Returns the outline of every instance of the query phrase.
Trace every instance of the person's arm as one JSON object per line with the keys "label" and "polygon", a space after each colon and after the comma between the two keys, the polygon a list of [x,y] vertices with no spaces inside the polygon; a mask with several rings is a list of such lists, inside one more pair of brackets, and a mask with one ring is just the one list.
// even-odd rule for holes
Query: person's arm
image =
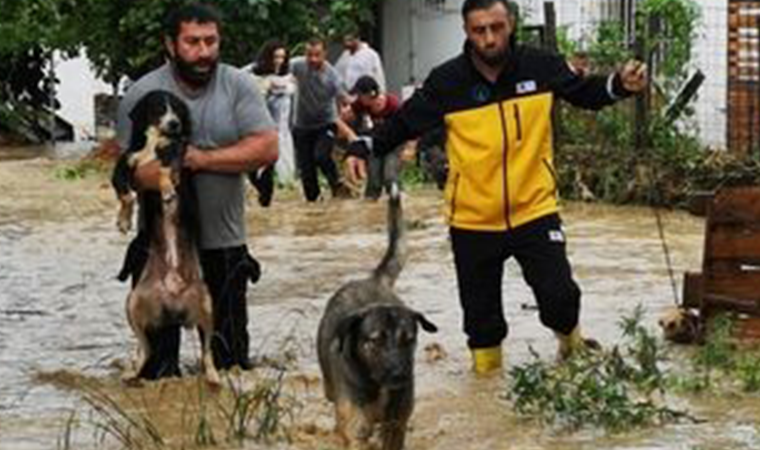
{"label": "person's arm", "polygon": [[430,130],[442,125],[444,110],[440,100],[443,96],[438,87],[440,83],[436,80],[435,71],[425,82],[423,86],[415,91],[411,98],[402,104],[398,112],[390,116],[374,129],[370,136],[371,140],[372,153],[381,156],[391,152],[405,141],[416,138]]}
{"label": "person's arm", "polygon": [[358,136],[354,130],[349,126],[347,122],[340,118],[336,122],[337,129],[338,133],[338,137],[345,140],[350,143],[356,141],[358,138]]}
{"label": "person's arm", "polygon": [[405,141],[416,138],[429,131],[443,125],[444,106],[439,102],[443,96],[439,87],[440,83],[437,79],[437,74],[434,70],[425,82],[422,87],[416,90],[410,99],[403,103],[399,111],[385,120],[377,127],[373,131],[367,139],[359,138],[348,147],[348,155],[347,161],[349,177],[353,180],[361,179],[366,176],[366,167],[365,160],[371,154],[381,156],[388,154]]}
{"label": "person's arm", "polygon": [[563,58],[558,55],[547,55],[548,60],[545,65],[547,72],[553,74],[550,80],[550,84],[553,90],[563,99],[578,107],[595,110],[612,104],[619,100],[626,98],[644,89],[647,84],[645,64],[635,61],[629,61],[620,71],[607,75],[598,75],[582,76],[574,73]]}
{"label": "person's arm", "polygon": [[202,171],[236,173],[246,172],[275,163],[278,158],[278,139],[277,130],[269,129],[246,136],[233,145],[208,151],[201,150],[193,146],[189,147],[184,160],[185,166],[194,171]]}

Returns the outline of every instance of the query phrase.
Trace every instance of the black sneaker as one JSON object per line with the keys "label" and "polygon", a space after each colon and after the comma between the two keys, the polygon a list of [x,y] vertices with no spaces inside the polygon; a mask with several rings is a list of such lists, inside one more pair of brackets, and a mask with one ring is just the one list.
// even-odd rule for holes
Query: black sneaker
{"label": "black sneaker", "polygon": [[250,172],[248,175],[250,181],[259,193],[258,201],[262,207],[268,207],[271,203],[274,191],[274,166],[269,166],[262,170],[261,169],[254,172]]}

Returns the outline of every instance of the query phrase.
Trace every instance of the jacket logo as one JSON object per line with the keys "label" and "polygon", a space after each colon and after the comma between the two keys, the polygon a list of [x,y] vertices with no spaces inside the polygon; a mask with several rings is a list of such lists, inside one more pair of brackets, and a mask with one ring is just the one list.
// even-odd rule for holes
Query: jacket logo
{"label": "jacket logo", "polygon": [[488,101],[491,95],[490,88],[484,84],[476,84],[472,89],[471,94],[473,99],[479,103],[483,103]]}
{"label": "jacket logo", "polygon": [[528,80],[518,83],[516,86],[516,90],[517,94],[523,94],[537,91],[536,81],[532,80]]}

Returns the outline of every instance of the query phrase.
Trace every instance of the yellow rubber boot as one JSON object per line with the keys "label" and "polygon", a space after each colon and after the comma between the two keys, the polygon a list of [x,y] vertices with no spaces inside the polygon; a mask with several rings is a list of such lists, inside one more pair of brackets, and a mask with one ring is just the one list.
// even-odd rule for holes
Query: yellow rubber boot
{"label": "yellow rubber boot", "polygon": [[582,336],[579,325],[577,326],[567,335],[556,332],[555,333],[558,340],[558,358],[561,362],[566,360],[579,351],[596,350],[601,350],[601,346],[595,339],[587,339]]}
{"label": "yellow rubber boot", "polygon": [[471,349],[473,364],[473,371],[478,375],[488,375],[493,374],[501,370],[502,366],[502,351],[501,346],[496,346],[492,347]]}

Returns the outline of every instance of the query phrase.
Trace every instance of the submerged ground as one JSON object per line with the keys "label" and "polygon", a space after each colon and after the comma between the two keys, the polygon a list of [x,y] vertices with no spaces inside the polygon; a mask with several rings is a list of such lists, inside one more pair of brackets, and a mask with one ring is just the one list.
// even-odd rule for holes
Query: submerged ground
{"label": "submerged ground", "polygon": [[[94,389],[151,419],[173,447],[193,447],[200,390],[193,376],[136,389],[121,387],[117,377],[135,345],[123,311],[127,287],[115,279],[128,238],[119,234],[114,224],[117,205],[103,172],[68,180],[61,168],[70,163],[43,158],[17,160],[18,152],[4,152],[14,158],[0,162],[0,449],[59,449],[73,410],[83,426],[73,430],[71,448],[120,448],[115,441],[99,442],[87,425],[90,412],[81,395]],[[405,197],[410,257],[397,289],[409,305],[423,312],[441,328],[437,335],[421,335],[417,356],[417,402],[408,437],[408,449],[760,449],[760,404],[754,396],[684,398],[678,402],[707,422],[696,425],[674,425],[611,436],[595,431],[567,433],[545,428],[517,417],[504,397],[506,382],[501,379],[479,380],[470,375],[447,233],[440,213],[440,193],[431,189],[415,189]],[[306,205],[293,190],[277,196],[271,209],[260,209],[253,195],[249,200],[249,246],[265,268],[260,283],[250,288],[248,299],[253,352],[264,362],[255,373],[229,375],[230,379],[245,385],[276,372],[272,360],[286,366],[284,389],[292,401],[290,443],[271,444],[268,448],[329,449],[338,445],[330,432],[333,422],[330,406],[322,398],[314,346],[316,327],[325,301],[344,281],[366,275],[378,261],[385,247],[385,204],[353,200]],[[654,328],[657,316],[674,301],[653,213],[650,209],[567,203],[563,212],[575,274],[583,292],[582,323],[587,332],[606,344],[619,341],[618,319],[640,303],[647,309],[645,324]],[[539,324],[530,292],[523,283],[517,265],[510,261],[504,283],[511,333],[506,343],[507,365],[520,364],[528,359],[530,345],[547,361],[554,357],[554,337]],[[667,238],[679,283],[683,271],[700,267],[703,221],[681,213],[663,213]],[[195,365],[198,339],[186,333],[182,360],[190,367]],[[225,441],[225,431],[216,429],[216,448],[240,448]],[[264,444],[244,441],[242,448],[267,448]]]}

